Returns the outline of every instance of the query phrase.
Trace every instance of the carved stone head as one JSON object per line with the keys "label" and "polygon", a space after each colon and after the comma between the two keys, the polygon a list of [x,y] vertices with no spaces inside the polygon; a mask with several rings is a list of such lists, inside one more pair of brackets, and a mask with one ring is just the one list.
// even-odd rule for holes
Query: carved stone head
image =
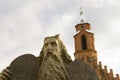
{"label": "carved stone head", "polygon": [[47,54],[53,54],[59,56],[61,55],[60,49],[59,45],[60,46],[57,38],[59,37],[57,35],[55,39],[55,37],[50,37],[52,38],[49,37],[45,38],[44,42],[43,53],[46,54],[45,56],[44,54],[44,58]]}
{"label": "carved stone head", "polygon": [[39,58],[40,58],[40,61],[44,61],[43,60],[47,54],[51,54],[59,56],[63,61],[66,65],[67,64],[71,62],[72,61],[70,57],[67,52],[67,50],[60,38],[59,35],[58,33],[58,35],[46,37],[44,40],[44,44],[42,50],[41,50]]}

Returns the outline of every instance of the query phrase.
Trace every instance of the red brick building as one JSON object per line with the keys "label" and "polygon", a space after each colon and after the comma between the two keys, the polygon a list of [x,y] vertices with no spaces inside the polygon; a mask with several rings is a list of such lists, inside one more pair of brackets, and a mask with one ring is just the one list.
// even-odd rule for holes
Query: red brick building
{"label": "red brick building", "polygon": [[94,68],[99,78],[99,80],[120,80],[119,75],[120,74],[116,74],[116,75],[115,77],[112,69],[110,69],[110,73],[109,71],[108,73],[107,66],[104,66],[104,68],[102,68],[102,64],[100,61],[98,64],[97,55],[97,51],[95,50],[94,39],[94,35],[91,31],[90,33],[91,26],[90,24],[85,22],[80,22],[82,23],[78,24],[75,26],[77,33],[78,34],[74,35],[75,49],[75,54],[74,52],[75,59],[79,59],[83,61],[89,65],[93,68]]}

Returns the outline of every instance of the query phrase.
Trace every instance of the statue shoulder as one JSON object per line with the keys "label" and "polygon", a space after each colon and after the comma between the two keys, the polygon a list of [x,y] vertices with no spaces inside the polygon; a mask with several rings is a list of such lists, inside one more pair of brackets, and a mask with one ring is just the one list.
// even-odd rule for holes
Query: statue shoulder
{"label": "statue shoulder", "polygon": [[[87,64],[80,60],[75,60],[68,65],[66,67],[67,70],[70,78],[70,80],[80,80],[78,79],[83,80],[98,80],[97,74],[96,73],[94,69],[92,68]],[[83,77],[83,75],[84,75],[84,76]]]}
{"label": "statue shoulder", "polygon": [[38,57],[33,56],[35,55],[29,54],[26,54],[22,55],[18,57],[14,60],[12,62],[10,65],[12,74],[13,74],[12,79],[15,80],[37,80],[39,67],[39,62],[37,58]]}

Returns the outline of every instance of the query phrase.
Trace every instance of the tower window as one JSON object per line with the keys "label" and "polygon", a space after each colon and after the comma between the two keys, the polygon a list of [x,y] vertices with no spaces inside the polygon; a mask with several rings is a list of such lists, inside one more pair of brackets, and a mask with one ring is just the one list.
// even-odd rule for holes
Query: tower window
{"label": "tower window", "polygon": [[85,35],[82,35],[82,39],[81,37],[82,41],[82,49],[85,50],[87,49],[86,37]]}

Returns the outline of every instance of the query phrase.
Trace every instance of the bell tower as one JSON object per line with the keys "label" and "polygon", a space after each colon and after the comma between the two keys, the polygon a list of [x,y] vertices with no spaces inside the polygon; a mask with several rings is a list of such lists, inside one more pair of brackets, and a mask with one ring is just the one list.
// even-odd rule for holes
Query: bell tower
{"label": "bell tower", "polygon": [[74,52],[75,59],[79,59],[83,61],[88,64],[94,68],[98,67],[97,66],[97,53],[94,46],[94,35],[91,31],[90,33],[91,25],[88,23],[83,21],[83,19],[81,19],[81,22],[75,26],[77,33],[78,34],[74,35],[75,49],[75,54]]}

